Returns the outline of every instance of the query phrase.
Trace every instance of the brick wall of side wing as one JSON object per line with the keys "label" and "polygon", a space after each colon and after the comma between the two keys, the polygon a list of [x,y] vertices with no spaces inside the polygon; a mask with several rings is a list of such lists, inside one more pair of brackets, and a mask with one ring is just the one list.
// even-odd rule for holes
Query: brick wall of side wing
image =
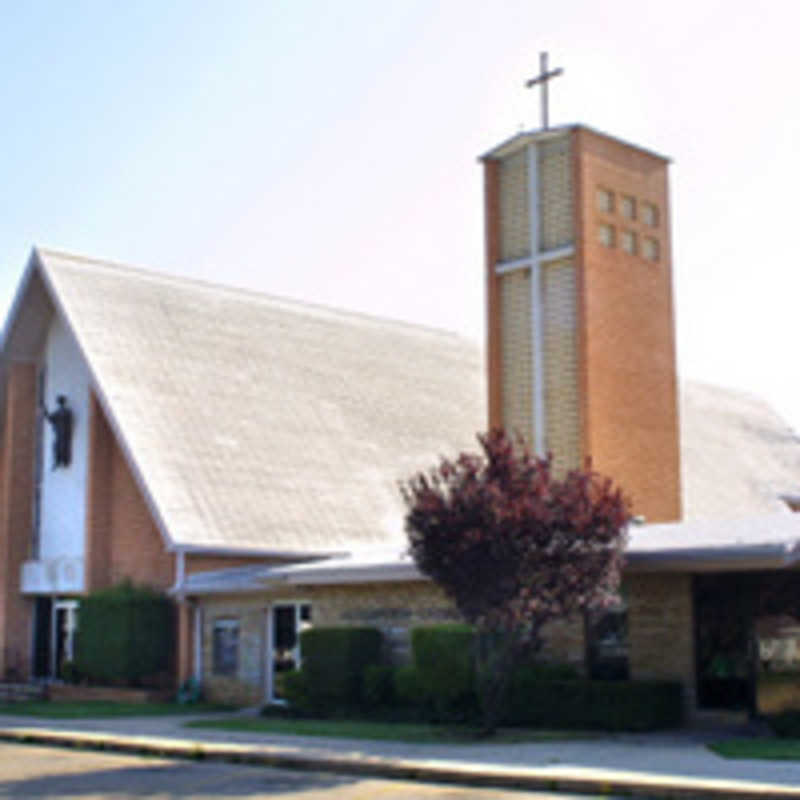
{"label": "brick wall of side wing", "polygon": [[8,375],[2,443],[2,494],[0,514],[0,677],[24,677],[29,674],[32,643],[32,629],[33,601],[22,596],[20,590],[20,576],[22,564],[29,556],[32,527],[36,397],[36,368],[34,364],[15,363],[11,365]]}

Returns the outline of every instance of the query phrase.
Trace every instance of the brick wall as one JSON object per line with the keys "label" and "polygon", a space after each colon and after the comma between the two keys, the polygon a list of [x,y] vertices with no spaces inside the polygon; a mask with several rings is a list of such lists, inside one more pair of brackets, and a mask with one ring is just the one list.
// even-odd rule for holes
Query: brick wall
{"label": "brick wall", "polygon": [[0,485],[3,489],[0,504],[0,676],[27,675],[30,669],[33,602],[20,594],[20,572],[22,564],[29,556],[32,531],[33,489],[33,458],[35,441],[36,385],[36,368],[34,364],[12,363],[9,370],[6,391],[5,416],[3,423]]}
{"label": "brick wall", "polygon": [[[307,602],[312,604],[312,618],[314,626],[364,626],[377,628],[383,631],[387,658],[397,664],[410,660],[410,632],[414,627],[457,621],[460,615],[438,587],[427,581],[336,586],[297,587],[250,596],[208,596],[200,599],[203,617],[203,683],[207,695],[214,701],[245,704],[262,702],[266,678],[266,620],[271,604]],[[576,618],[550,625],[545,631],[545,645],[540,655],[543,659],[573,664],[580,672],[584,671],[584,637],[582,619]],[[239,661],[236,676],[220,676],[213,673],[213,629],[215,620],[231,618],[239,620]]]}
{"label": "brick wall", "polygon": [[542,289],[543,323],[545,438],[546,451],[553,453],[556,468],[562,470],[577,468],[581,463],[581,436],[577,345],[576,279],[574,265],[570,259],[543,264],[542,269]]}
{"label": "brick wall", "polygon": [[533,428],[532,405],[532,358],[530,269],[516,271],[502,276],[498,279],[500,300],[499,312],[501,336],[501,362],[500,377],[502,389],[502,410],[498,424],[502,424],[508,431],[517,432],[531,442]]}
{"label": "brick wall", "polygon": [[[596,468],[614,477],[632,498],[635,512],[652,521],[678,520],[681,514],[678,422],[670,246],[667,163],[661,158],[582,128],[573,132],[576,161],[576,218],[578,222],[579,313],[581,320],[581,385],[584,454],[591,455]],[[659,261],[649,261],[640,254],[627,254],[621,246],[621,234],[628,229],[637,235],[640,248],[645,235],[659,239]],[[596,196],[598,186],[613,191],[616,203],[610,214],[598,210]],[[613,226],[617,234],[615,247],[606,247],[599,242],[598,229],[602,223]],[[643,203],[650,202],[660,210],[657,226],[647,226],[642,220]],[[637,220],[626,220],[622,214],[622,196],[637,198]]]}
{"label": "brick wall", "polygon": [[529,219],[529,207],[527,151],[522,150],[500,161],[498,173],[499,187],[499,256],[502,261],[512,260],[530,255],[531,249]]}
{"label": "brick wall", "polygon": [[574,238],[572,168],[569,137],[565,136],[540,143],[537,148],[538,162],[538,181],[541,200],[539,204],[540,251],[545,251],[573,243]]}
{"label": "brick wall", "polygon": [[684,684],[686,705],[689,712],[695,707],[695,666],[692,580],[690,575],[675,573],[633,573],[625,576],[624,583],[627,600],[630,650],[630,670],[632,679],[659,679],[678,680]]}
{"label": "brick wall", "polygon": [[87,586],[89,590],[110,586],[128,578],[135,583],[165,590],[174,583],[174,555],[167,552],[161,535],[99,403],[93,395],[91,405],[90,456],[87,504]]}

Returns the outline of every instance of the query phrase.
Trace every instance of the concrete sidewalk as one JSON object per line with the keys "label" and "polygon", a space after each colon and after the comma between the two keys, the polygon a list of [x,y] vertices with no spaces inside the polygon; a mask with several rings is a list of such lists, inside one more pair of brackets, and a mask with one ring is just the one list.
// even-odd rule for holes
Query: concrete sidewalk
{"label": "concrete sidewalk", "polygon": [[704,747],[719,735],[689,731],[666,734],[620,734],[594,739],[499,745],[485,744],[437,745],[286,736],[184,728],[183,723],[196,717],[149,717],[84,720],[44,720],[0,715],[0,739],[192,758],[216,759],[287,768],[481,786],[514,787],[532,790],[557,790],[593,794],[622,794],[642,797],[777,798],[800,798],[800,762],[725,760]]}

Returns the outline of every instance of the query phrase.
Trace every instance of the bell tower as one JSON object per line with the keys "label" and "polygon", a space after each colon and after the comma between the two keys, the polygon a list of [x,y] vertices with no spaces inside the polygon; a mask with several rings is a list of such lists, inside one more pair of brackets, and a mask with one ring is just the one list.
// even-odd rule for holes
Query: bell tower
{"label": "bell tower", "polygon": [[680,467],[668,194],[668,159],[579,124],[520,133],[484,154],[488,359],[489,425],[520,432],[538,454],[552,453],[558,469],[578,468],[588,456],[596,469],[612,477],[632,499],[634,512],[654,522],[681,518]]}

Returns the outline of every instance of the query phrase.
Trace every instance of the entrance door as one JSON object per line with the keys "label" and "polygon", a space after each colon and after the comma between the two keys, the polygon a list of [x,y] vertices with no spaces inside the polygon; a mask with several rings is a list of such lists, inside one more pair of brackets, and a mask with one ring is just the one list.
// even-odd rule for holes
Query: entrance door
{"label": "entrance door", "polygon": [[755,609],[755,576],[736,573],[695,575],[694,589],[695,647],[698,708],[755,711],[755,695],[753,618]]}
{"label": "entrance door", "polygon": [[48,597],[37,597],[35,601],[34,622],[33,663],[33,674],[35,678],[44,680],[51,677],[51,655],[52,649],[51,645],[52,625],[52,599]]}
{"label": "entrance door", "polygon": [[267,669],[266,694],[268,702],[285,703],[285,697],[282,684],[282,676],[291,670],[298,669],[301,663],[300,644],[300,633],[311,625],[311,605],[307,603],[274,604],[268,612],[267,635]]}

